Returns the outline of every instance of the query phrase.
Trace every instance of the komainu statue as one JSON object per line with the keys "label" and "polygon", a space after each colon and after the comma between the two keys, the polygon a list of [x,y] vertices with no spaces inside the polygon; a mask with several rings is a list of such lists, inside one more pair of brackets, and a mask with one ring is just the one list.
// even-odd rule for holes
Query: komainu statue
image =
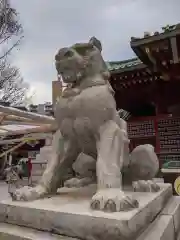
{"label": "komainu statue", "polygon": [[100,41],[94,37],[87,43],[79,43],[69,47],[60,49],[55,57],[55,63],[58,74],[62,76],[63,80],[69,87],[64,91],[62,96],[58,101],[55,107],[55,116],[59,130],[54,134],[53,143],[53,156],[49,161],[46,169],[38,185],[32,188],[26,187],[16,190],[13,194],[13,199],[27,201],[45,197],[56,192],[67,173],[68,169],[73,169],[76,174],[72,179],[66,179],[63,184],[67,187],[80,187],[97,182],[97,192],[92,198],[90,205],[92,209],[107,211],[115,211],[128,210],[138,207],[138,201],[126,195],[122,188],[123,176],[127,175],[131,181],[134,191],[159,191],[159,186],[152,181],[159,167],[157,158],[154,149],[151,145],[142,145],[135,148],[133,152],[129,155],[129,139],[128,139],[126,122],[120,118],[116,110],[116,104],[114,98],[114,92],[108,81],[109,73],[101,54],[102,47]]}

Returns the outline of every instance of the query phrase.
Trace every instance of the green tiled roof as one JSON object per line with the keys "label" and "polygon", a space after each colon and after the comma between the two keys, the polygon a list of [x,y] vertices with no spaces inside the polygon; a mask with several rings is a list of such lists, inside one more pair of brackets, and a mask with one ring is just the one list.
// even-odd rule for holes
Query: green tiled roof
{"label": "green tiled roof", "polygon": [[121,70],[129,68],[136,66],[143,63],[142,62],[139,58],[134,58],[132,59],[131,59],[123,61],[114,61],[106,62],[107,66],[109,71]]}

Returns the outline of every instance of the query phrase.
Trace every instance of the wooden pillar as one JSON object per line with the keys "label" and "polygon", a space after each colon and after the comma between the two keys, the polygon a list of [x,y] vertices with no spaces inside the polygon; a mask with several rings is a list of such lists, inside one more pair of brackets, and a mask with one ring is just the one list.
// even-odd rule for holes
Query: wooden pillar
{"label": "wooden pillar", "polygon": [[160,152],[160,143],[159,138],[158,123],[158,117],[157,115],[154,119],[154,125],[155,135],[156,141],[155,139],[156,143],[155,148],[155,152],[158,153]]}
{"label": "wooden pillar", "polygon": [[179,59],[177,45],[177,41],[176,37],[172,37],[170,41],[171,42],[171,46],[173,59],[174,64],[179,63]]}
{"label": "wooden pillar", "polygon": [[166,110],[165,104],[161,103],[163,102],[159,100],[160,101],[157,101],[155,105],[156,111],[156,115],[154,121],[155,135],[156,141],[156,145],[155,149],[157,154],[160,153],[160,144],[159,133],[158,124],[159,120],[159,116],[165,114],[167,109]]}
{"label": "wooden pillar", "polygon": [[156,102],[156,116],[167,114],[168,114],[168,110],[166,104],[162,102],[158,102],[157,104]]}
{"label": "wooden pillar", "polygon": [[157,116],[161,115],[166,114],[168,113],[167,108],[167,101],[166,97],[167,98],[165,89],[165,85],[163,83],[159,82],[159,83],[157,82],[155,86],[155,90],[154,94],[155,94],[154,98],[154,102],[156,107],[156,116]]}

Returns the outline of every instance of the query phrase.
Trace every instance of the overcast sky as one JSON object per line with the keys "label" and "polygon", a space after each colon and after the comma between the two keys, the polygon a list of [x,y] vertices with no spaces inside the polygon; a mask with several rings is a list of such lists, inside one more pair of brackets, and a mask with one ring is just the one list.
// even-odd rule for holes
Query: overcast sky
{"label": "overcast sky", "polygon": [[13,62],[19,67],[24,78],[36,91],[34,98],[34,103],[43,103],[47,101],[51,101],[51,84],[52,80],[56,80],[56,73],[54,65],[54,58],[55,54],[59,48],[70,45],[76,42],[88,41],[91,36],[95,36],[100,39],[103,45],[103,55],[106,60],[122,60],[130,58],[134,56],[129,44],[131,36],[142,37],[145,31],[153,32],[159,30],[164,26],[168,24],[175,24],[180,22],[180,0],[50,0],[11,0],[12,4],[20,14],[20,20],[24,29],[24,39],[20,47],[20,50],[13,53]]}

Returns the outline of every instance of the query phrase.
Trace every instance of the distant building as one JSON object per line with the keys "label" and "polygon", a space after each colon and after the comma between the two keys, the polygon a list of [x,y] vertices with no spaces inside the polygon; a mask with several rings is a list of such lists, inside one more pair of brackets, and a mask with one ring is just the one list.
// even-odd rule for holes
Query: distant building
{"label": "distant building", "polygon": [[29,111],[32,112],[37,113],[38,111],[38,105],[33,105],[32,103],[29,107]]}
{"label": "distant building", "polygon": [[44,107],[45,113],[45,115],[49,115],[49,116],[53,115],[53,107],[52,103],[48,102],[47,102]]}
{"label": "distant building", "polygon": [[[29,111],[35,113],[41,114],[43,115],[52,116],[53,114],[53,106],[51,102],[47,102],[43,104],[40,104],[36,105],[32,104],[27,108],[24,106],[11,106],[13,107],[23,111]],[[0,101],[0,105],[7,107],[10,107],[10,103],[8,102],[6,102]]]}
{"label": "distant building", "polygon": [[48,103],[35,105],[31,104],[29,107],[29,111],[32,112],[44,115],[52,116],[53,114],[53,106],[50,102],[46,102]]}

